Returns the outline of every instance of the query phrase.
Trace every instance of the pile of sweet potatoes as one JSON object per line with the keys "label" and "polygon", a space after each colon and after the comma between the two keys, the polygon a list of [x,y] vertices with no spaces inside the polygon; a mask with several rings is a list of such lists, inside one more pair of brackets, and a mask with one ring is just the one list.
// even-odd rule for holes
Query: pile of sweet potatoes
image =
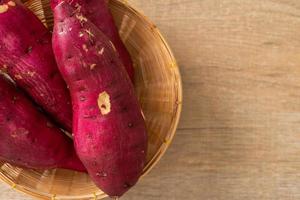
{"label": "pile of sweet potatoes", "polygon": [[[52,0],[51,5],[54,16],[54,25],[53,34],[43,25],[35,15],[17,0],[1,0],[0,5],[0,135],[0,160],[19,166],[36,169],[64,168],[88,173],[97,186],[112,197],[118,197],[122,195],[136,183],[141,175],[146,162],[147,146],[147,135],[144,119],[133,87],[134,75],[134,70],[130,56],[125,46],[120,38],[109,9],[107,0]],[[74,142],[62,132],[60,128],[72,133]]]}

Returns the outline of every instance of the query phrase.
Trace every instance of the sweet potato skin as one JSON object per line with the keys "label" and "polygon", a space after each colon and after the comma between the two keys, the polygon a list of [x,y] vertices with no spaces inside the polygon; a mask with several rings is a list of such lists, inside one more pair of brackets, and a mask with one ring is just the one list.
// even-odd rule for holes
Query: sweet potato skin
{"label": "sweet potato skin", "polygon": [[[65,80],[70,87],[73,109],[73,126],[75,146],[78,155],[85,166],[94,182],[105,192],[111,196],[120,196],[136,183],[142,172],[146,162],[147,144],[147,135],[144,121],[138,101],[134,93],[134,88],[111,43],[107,37],[95,26],[80,14],[75,12],[73,8],[68,4],[63,2],[54,8],[54,18],[53,45],[54,51],[59,68]],[[83,30],[90,30],[88,33]]]}
{"label": "sweet potato skin", "polygon": [[66,136],[57,128],[40,112],[36,108],[29,99],[12,84],[1,75],[0,76],[0,139],[0,160],[8,162],[15,165],[28,168],[39,169],[64,168],[80,171],[86,171],[80,160],[78,159],[73,146],[72,140]]}
{"label": "sweet potato skin", "polygon": [[112,15],[108,7],[108,0],[51,0],[51,7],[54,9],[56,5],[63,1],[67,2],[79,11],[88,19],[99,29],[109,38],[114,45],[124,66],[125,66],[127,72],[131,80],[134,81],[134,69],[132,61],[130,55],[120,37]]}
{"label": "sweet potato skin", "polygon": [[39,105],[46,111],[67,130],[71,132],[72,122],[72,108],[68,89],[60,74],[56,64],[52,49],[51,38],[52,37],[50,33],[34,14],[17,1],[7,1],[1,1],[0,7],[7,6],[7,10],[0,13],[0,69],[9,74],[19,87],[25,90],[35,101]]}

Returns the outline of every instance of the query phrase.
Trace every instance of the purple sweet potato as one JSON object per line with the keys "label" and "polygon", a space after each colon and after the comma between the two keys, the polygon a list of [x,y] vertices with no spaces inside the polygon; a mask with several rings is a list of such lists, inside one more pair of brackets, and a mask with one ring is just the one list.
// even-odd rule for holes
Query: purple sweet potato
{"label": "purple sweet potato", "polygon": [[75,11],[69,4],[62,2],[55,7],[54,12],[54,20],[53,43],[54,53],[61,73],[67,83],[70,87],[71,96],[73,107],[73,127],[75,146],[78,155],[85,166],[94,182],[105,192],[111,196],[120,196],[136,183],[141,174],[146,161],[147,141],[147,136],[145,124],[137,98],[135,95],[133,86],[116,52],[108,38],[92,23],[80,13]]}
{"label": "purple sweet potato", "polygon": [[127,50],[120,37],[117,29],[115,25],[113,17],[108,7],[108,0],[51,0],[51,7],[54,9],[56,5],[63,1],[67,2],[79,11],[84,16],[88,19],[99,29],[109,38],[114,45],[117,51],[122,62],[126,69],[128,74],[132,81],[134,80],[134,70],[132,62],[130,55]]}
{"label": "purple sweet potato", "polygon": [[0,75],[0,139],[0,160],[22,167],[37,169],[41,169],[62,168],[80,171],[86,171],[76,154],[74,149],[72,140],[66,136],[57,128],[40,112],[36,108],[28,98],[10,82]]}
{"label": "purple sweet potato", "polygon": [[33,13],[17,1],[9,1],[5,0],[0,2],[0,62],[1,64],[0,69],[9,74],[19,87],[25,90],[35,101],[38,104],[63,126],[66,130],[71,131],[72,123],[72,109],[69,91],[58,70],[52,50],[51,38],[51,34]]}

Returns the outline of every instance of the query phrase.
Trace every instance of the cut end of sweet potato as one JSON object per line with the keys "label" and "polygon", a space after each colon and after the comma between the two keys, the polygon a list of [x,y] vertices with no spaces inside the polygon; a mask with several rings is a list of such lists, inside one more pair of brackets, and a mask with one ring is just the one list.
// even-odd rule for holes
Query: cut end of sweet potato
{"label": "cut end of sweet potato", "polygon": [[8,5],[6,4],[2,5],[0,5],[0,14],[3,13],[5,13],[8,9]]}

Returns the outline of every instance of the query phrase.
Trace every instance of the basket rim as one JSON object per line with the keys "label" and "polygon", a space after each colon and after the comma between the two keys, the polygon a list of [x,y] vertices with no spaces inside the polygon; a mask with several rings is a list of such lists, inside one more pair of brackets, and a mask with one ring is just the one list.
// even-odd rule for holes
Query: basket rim
{"label": "basket rim", "polygon": [[[174,75],[178,84],[177,87],[177,103],[176,101],[177,106],[175,110],[176,111],[172,120],[171,125],[172,127],[167,135],[168,139],[164,141],[156,153],[144,168],[140,181],[144,177],[154,168],[164,155],[171,144],[173,140],[177,130],[181,115],[182,110],[183,98],[183,92],[182,79],[179,67],[173,52],[170,47],[166,40],[160,31],[152,21],[146,16],[132,5],[126,0],[112,0],[111,2],[127,7],[131,11],[137,16],[144,20],[152,27],[154,27],[153,31],[159,36],[159,38],[168,52],[172,62],[174,73]],[[7,184],[11,186],[11,188],[17,190],[17,191],[35,198],[38,199],[50,199],[55,200],[56,194],[49,195],[51,194],[44,194],[35,192],[35,190],[19,185],[11,180],[0,171],[0,180]],[[94,198],[95,200],[99,198],[104,198],[108,196],[100,190],[99,190],[94,193],[90,195],[79,195],[72,199],[75,199],[73,200],[85,198]],[[66,197],[64,194],[64,196],[60,195],[60,197]]]}

